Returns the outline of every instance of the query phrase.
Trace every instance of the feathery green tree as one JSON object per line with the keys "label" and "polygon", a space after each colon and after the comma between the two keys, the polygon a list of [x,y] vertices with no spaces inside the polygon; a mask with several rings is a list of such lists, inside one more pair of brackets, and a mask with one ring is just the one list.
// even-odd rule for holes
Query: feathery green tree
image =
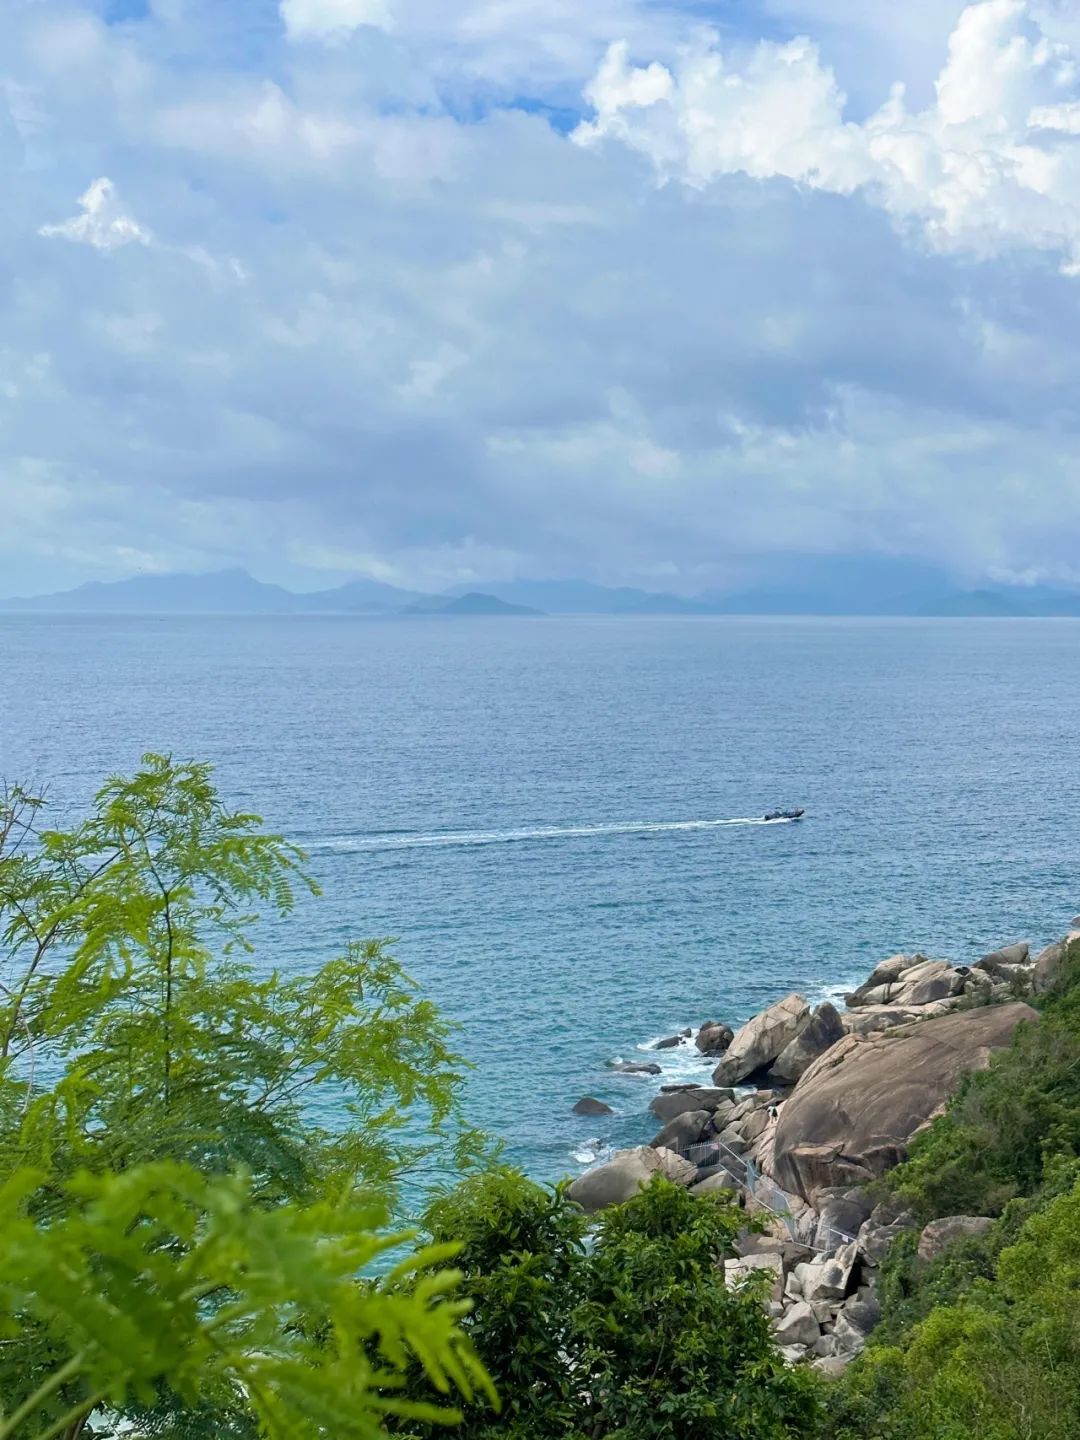
{"label": "feathery green tree", "polygon": [[[308,976],[284,976],[253,965],[251,933],[260,906],[288,913],[297,886],[312,888],[299,850],[262,828],[259,817],[224,806],[207,767],[147,754],[135,776],[108,780],[87,819],[69,830],[46,828],[43,798],[13,787],[0,800],[0,1221],[0,1437],[92,1434],[101,1397],[147,1435],[373,1435],[411,1354],[443,1392],[451,1385],[467,1396],[486,1382],[461,1331],[446,1247],[408,1259],[386,1280],[365,1279],[363,1271],[387,1246],[380,1234],[406,1171],[453,1148],[458,1165],[473,1155],[477,1140],[460,1122],[456,1100],[462,1062],[451,1046],[451,1030],[378,941],[355,945]],[[196,1374],[180,1352],[203,1355]]]}

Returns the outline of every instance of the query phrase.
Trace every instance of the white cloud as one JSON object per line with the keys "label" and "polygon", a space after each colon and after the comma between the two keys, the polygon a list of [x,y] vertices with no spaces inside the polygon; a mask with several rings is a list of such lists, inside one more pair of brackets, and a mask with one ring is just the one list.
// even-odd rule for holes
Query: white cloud
{"label": "white cloud", "polygon": [[392,28],[393,20],[389,0],[281,0],[280,13],[290,39],[339,39],[364,26],[385,29]]}
{"label": "white cloud", "polygon": [[947,57],[936,81],[934,102],[922,110],[908,110],[903,84],[896,84],[884,105],[860,124],[845,119],[846,97],[812,41],[761,42],[742,66],[729,64],[712,36],[689,48],[674,67],[631,65],[625,43],[614,44],[585,94],[596,114],[574,134],[585,146],[612,138],[648,156],[661,175],[702,187],[720,176],[741,172],[757,178],[784,177],[807,186],[846,195],[859,190],[899,221],[918,224],[934,248],[986,256],[1025,246],[1058,253],[1065,273],[1080,274],[1080,153],[1072,138],[1080,131],[1080,74],[1068,47],[1042,33],[1026,0],[983,0],[964,9],[949,39]]}
{"label": "white cloud", "polygon": [[155,116],[155,133],[164,145],[245,160],[261,168],[270,163],[282,166],[332,163],[359,142],[355,125],[326,110],[310,110],[297,105],[277,84],[265,79],[257,84],[229,87],[225,93],[162,107]]}
{"label": "white cloud", "polygon": [[[763,0],[773,37],[808,29],[820,43],[768,44],[728,30],[724,54],[696,38],[693,13],[653,0],[394,0],[394,35],[368,28],[347,44],[295,44],[259,5],[162,0],[136,25],[93,24],[94,51],[42,42],[80,0],[38,0],[13,12],[0,90],[6,187],[0,214],[0,266],[19,282],[0,290],[0,565],[6,590],[43,588],[140,565],[361,570],[434,585],[516,571],[708,584],[739,552],[789,548],[903,549],[1016,571],[1070,563],[1080,520],[1080,289],[1030,246],[1036,203],[1052,251],[1062,234],[1080,95],[1062,53],[1010,6],[976,7],[959,28],[927,0],[940,72],[946,31],[958,31],[939,95],[904,51],[883,43],[890,69],[915,87],[878,113],[885,87],[812,14],[852,12],[853,0],[798,0],[798,28],[777,19],[789,0]],[[565,139],[566,122],[613,36],[627,37],[593,84],[598,136],[623,137],[598,156]],[[88,293],[85,249],[38,240],[44,233],[138,256],[138,264],[99,264]],[[656,186],[633,149],[690,185]],[[821,55],[863,86],[849,105]],[[78,183],[103,173],[123,184],[96,183],[71,221]],[[937,253],[899,233],[931,228]],[[967,263],[1011,246],[1008,263]],[[916,25],[908,8],[887,35]]]}
{"label": "white cloud", "polygon": [[1080,135],[1080,100],[1054,105],[1035,107],[1029,117],[1030,126],[1036,130],[1042,129],[1056,131],[1069,135]]}
{"label": "white cloud", "polygon": [[83,213],[64,222],[40,225],[38,233],[47,238],[61,238],[77,243],[87,244],[100,251],[106,253],[131,243],[149,245],[152,238],[151,233],[123,210],[111,180],[105,176],[94,180],[77,201]]}

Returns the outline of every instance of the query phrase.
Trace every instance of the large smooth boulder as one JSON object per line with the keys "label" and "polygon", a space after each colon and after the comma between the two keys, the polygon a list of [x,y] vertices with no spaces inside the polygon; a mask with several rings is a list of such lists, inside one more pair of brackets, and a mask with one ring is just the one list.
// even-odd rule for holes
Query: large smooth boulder
{"label": "large smooth boulder", "polygon": [[718,1145],[725,1154],[732,1152],[742,1155],[749,1147],[743,1136],[739,1123],[728,1123],[720,1132],[717,1138]]}
{"label": "large smooth boulder", "polygon": [[905,980],[904,988],[897,1000],[898,1004],[919,1008],[964,992],[965,975],[949,966],[944,970],[927,976],[910,984]]}
{"label": "large smooth boulder", "polygon": [[657,1119],[665,1123],[685,1112],[695,1110],[706,1110],[718,1116],[718,1123],[726,1123],[735,1107],[732,1101],[732,1092],[728,1089],[704,1088],[688,1088],[675,1091],[663,1091],[650,1102],[649,1111]]}
{"label": "large smooth boulder", "polygon": [[785,1271],[793,1270],[795,1265],[814,1259],[814,1252],[808,1247],[797,1243],[784,1236],[749,1231],[745,1231],[736,1238],[732,1246],[736,1255],[743,1257],[753,1254],[762,1254],[771,1253],[780,1254],[784,1263]]}
{"label": "large smooth boulder", "polygon": [[855,1240],[838,1250],[835,1254],[818,1261],[806,1263],[796,1266],[795,1272],[799,1279],[803,1296],[809,1303],[842,1300],[850,1288],[853,1270],[858,1258],[858,1246]]}
{"label": "large smooth boulder", "polygon": [[1019,942],[1002,948],[985,956],[978,962],[976,967],[985,971],[989,974],[1009,979],[1017,968],[1024,966],[1029,962],[1030,948],[1028,942]]}
{"label": "large smooth boulder", "polygon": [[789,1308],[773,1327],[774,1337],[778,1346],[783,1347],[797,1345],[809,1348],[816,1344],[821,1334],[820,1325],[810,1305],[803,1302],[798,1302]]}
{"label": "large smooth boulder", "polygon": [[649,1112],[659,1121],[666,1124],[683,1113],[704,1108],[691,1092],[662,1093],[654,1097],[649,1106]]}
{"label": "large smooth boulder", "polygon": [[990,1217],[956,1216],[945,1217],[931,1222],[922,1230],[918,1245],[918,1256],[924,1260],[933,1260],[963,1239],[980,1238],[990,1230],[995,1222]]}
{"label": "large smooth boulder", "polygon": [[911,1227],[902,1220],[889,1225],[880,1224],[869,1218],[860,1229],[858,1243],[860,1257],[866,1265],[876,1267],[883,1262],[894,1240]]}
{"label": "large smooth boulder", "polygon": [[923,958],[916,964],[903,972],[901,978],[903,987],[907,988],[918,984],[928,979],[951,972],[953,968],[949,960]]}
{"label": "large smooth boulder", "polygon": [[741,1191],[746,1184],[748,1173],[746,1161],[732,1148],[728,1147],[718,1152],[718,1167],[710,1173],[703,1168],[698,1170],[702,1185],[706,1180],[726,1177],[727,1184],[733,1184]]}
{"label": "large smooth boulder", "polygon": [[1035,994],[1044,994],[1053,989],[1063,971],[1068,946],[1064,940],[1048,945],[1035,959],[1032,972],[1032,987]]}
{"label": "large smooth boulder", "polygon": [[734,1099],[732,1090],[728,1088],[706,1087],[695,1087],[689,1092],[699,1103],[698,1108],[719,1112],[729,1106],[734,1110]]}
{"label": "large smooth boulder", "polygon": [[818,1197],[817,1214],[817,1225],[814,1236],[814,1245],[819,1251],[828,1253],[857,1238],[861,1228],[870,1215],[873,1205],[863,1188],[822,1192]]}
{"label": "large smooth boulder", "polygon": [[730,1117],[731,1122],[740,1123],[757,1110],[771,1106],[784,1097],[781,1092],[772,1090],[757,1090],[746,1096],[736,1104]]}
{"label": "large smooth boulder", "polygon": [[568,1196],[590,1214],[630,1200],[659,1174],[676,1183],[689,1186],[697,1175],[696,1167],[665,1149],[642,1146],[619,1152],[604,1163],[576,1178],[568,1188]]}
{"label": "large smooth boulder", "polygon": [[965,1072],[986,1067],[993,1051],[1008,1044],[1018,1023],[1037,1019],[1037,1013],[1025,1003],[1013,1003],[951,1013],[867,1036],[847,1035],[810,1066],[780,1111],[770,1155],[771,1173],[779,1185],[811,1202],[822,1189],[863,1183],[887,1170],[905,1157],[910,1140],[941,1111]]}
{"label": "large smooth boulder", "polygon": [[[916,1012],[909,1007],[874,1005],[842,1013],[841,1020],[845,1033],[864,1035],[911,1023],[920,1018]],[[988,985],[990,977],[986,977]]]}
{"label": "large smooth boulder", "polygon": [[866,1334],[847,1314],[845,1308],[837,1317],[832,1333],[837,1346],[837,1354],[846,1354],[853,1357],[862,1351],[866,1343]]}
{"label": "large smooth boulder", "polygon": [[964,980],[964,994],[975,994],[984,999],[996,983],[986,971],[975,968],[969,968]]}
{"label": "large smooth boulder", "polygon": [[731,1085],[770,1065],[810,1022],[811,1011],[804,997],[793,993],[758,1014],[738,1031],[714,1072],[714,1084],[718,1086]]}
{"label": "large smooth boulder", "polygon": [[881,1308],[873,1289],[869,1287],[863,1287],[847,1301],[843,1308],[844,1319],[863,1335],[869,1335],[880,1321],[882,1314]]}
{"label": "large smooth boulder", "polygon": [[695,1039],[696,1048],[704,1054],[709,1056],[722,1054],[727,1050],[734,1036],[732,1028],[724,1023],[708,1021],[702,1024]]}
{"label": "large smooth boulder", "polygon": [[700,1178],[699,1166],[668,1149],[659,1146],[655,1151],[660,1160],[660,1173],[668,1180],[688,1189]]}
{"label": "large smooth boulder", "polygon": [[928,958],[920,955],[897,954],[878,964],[865,983],[867,988],[898,980],[902,974]]}
{"label": "large smooth boulder", "polygon": [[[847,997],[849,1007],[859,1009],[868,1006],[922,1006],[958,993],[963,987],[963,975],[946,960],[934,960],[923,957],[911,957],[913,962],[899,968],[895,978],[874,980],[884,967],[879,968],[867,983]],[[906,960],[910,957],[895,957]]]}
{"label": "large smooth boulder", "polygon": [[774,1118],[770,1107],[761,1107],[751,1112],[738,1122],[739,1129],[745,1143],[752,1146],[755,1141],[760,1137],[772,1122]]}
{"label": "large smooth boulder", "polygon": [[942,963],[931,961],[924,955],[897,954],[880,963],[863,984],[845,997],[847,1005],[854,1007],[870,1004],[888,1003],[889,997],[897,994],[904,984],[910,983],[910,978],[921,966]]}
{"label": "large smooth boulder", "polygon": [[849,1009],[857,1009],[867,1006],[881,1006],[891,1004],[901,992],[902,986],[899,981],[886,981],[874,986],[866,985],[846,995],[846,1003]]}
{"label": "large smooth boulder", "polygon": [[590,1213],[630,1200],[662,1170],[660,1155],[651,1147],[644,1146],[619,1152],[609,1160],[575,1179],[568,1189],[569,1197]]}
{"label": "large smooth boulder", "polygon": [[584,1096],[572,1107],[574,1115],[583,1116],[611,1116],[614,1112],[611,1106],[590,1096]]}
{"label": "large smooth boulder", "polygon": [[790,1083],[796,1081],[815,1059],[844,1037],[844,1029],[839,1013],[831,1003],[825,1001],[815,1011],[809,1022],[781,1053],[771,1067],[771,1075],[776,1079]]}
{"label": "large smooth boulder", "polygon": [[711,1119],[710,1112],[703,1110],[689,1110],[676,1116],[666,1124],[650,1143],[652,1148],[665,1148],[678,1153],[689,1149],[699,1143]]}

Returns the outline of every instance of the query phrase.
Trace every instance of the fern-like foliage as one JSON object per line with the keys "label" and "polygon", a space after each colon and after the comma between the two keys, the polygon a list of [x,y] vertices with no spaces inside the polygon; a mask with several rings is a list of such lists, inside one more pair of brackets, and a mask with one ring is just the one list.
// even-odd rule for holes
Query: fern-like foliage
{"label": "fern-like foliage", "polygon": [[49,829],[43,797],[15,787],[0,796],[0,1245],[0,1412],[0,1436],[101,1434],[103,1408],[146,1436],[369,1436],[384,1416],[422,1413],[402,1408],[398,1373],[419,1364],[441,1395],[487,1384],[458,1328],[462,1303],[446,1299],[445,1249],[423,1251],[378,1284],[361,1278],[390,1242],[378,1237],[408,1170],[451,1156],[460,1165],[484,1149],[458,1117],[461,1066],[449,1027],[378,940],[354,943],[310,974],[285,976],[259,967],[252,953],[252,922],[260,908],[288,912],[298,886],[313,890],[300,850],[220,800],[208,766],[147,754],[135,776],[108,780],[87,819],[70,830]]}
{"label": "fern-like foliage", "polygon": [[57,1364],[27,1381],[16,1404],[6,1392],[0,1440],[40,1440],[70,1431],[93,1414],[155,1405],[164,1389],[193,1413],[208,1403],[215,1413],[246,1412],[256,1432],[280,1440],[375,1440],[387,1416],[450,1424],[458,1415],[449,1404],[420,1404],[401,1397],[402,1376],[410,1359],[421,1365],[440,1398],[491,1390],[459,1323],[469,1304],[454,1295],[460,1274],[445,1267],[456,1246],[431,1247],[410,1253],[384,1278],[364,1279],[376,1257],[411,1237],[380,1235],[384,1212],[358,1203],[265,1206],[243,1178],[209,1179],[189,1167],[161,1161],[118,1174],[74,1176],[64,1187],[63,1215],[47,1225],[33,1216],[29,1202],[45,1176],[21,1169],[0,1188],[0,1331],[11,1344],[30,1327],[53,1348]]}

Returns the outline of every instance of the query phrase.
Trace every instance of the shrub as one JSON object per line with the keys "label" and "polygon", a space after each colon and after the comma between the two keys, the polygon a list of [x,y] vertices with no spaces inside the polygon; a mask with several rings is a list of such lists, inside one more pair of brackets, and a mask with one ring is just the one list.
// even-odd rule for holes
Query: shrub
{"label": "shrub", "polygon": [[546,1189],[507,1168],[469,1178],[430,1207],[425,1220],[435,1243],[456,1240],[461,1246],[455,1260],[475,1309],[464,1323],[476,1351],[484,1357],[502,1401],[502,1417],[494,1426],[491,1405],[482,1400],[466,1410],[462,1431],[465,1437],[504,1433],[522,1437],[564,1437],[573,1429],[579,1406],[576,1376],[570,1362],[570,1328],[584,1269],[586,1217],[561,1188]]}
{"label": "shrub", "polygon": [[[1022,1223],[1013,1243],[1000,1248],[999,1242],[1014,1217],[1007,1217],[982,1251],[960,1247],[933,1266],[912,1298],[888,1315],[888,1329],[855,1365],[833,1397],[832,1432],[837,1440],[969,1440],[1072,1440],[1080,1428],[1080,1180]],[[921,1309],[925,1316],[906,1329],[903,1321]],[[950,1303],[932,1305],[934,1297],[957,1295]],[[981,1273],[996,1248],[998,1252],[987,1276]]]}
{"label": "shrub", "polygon": [[521,1440],[537,1437],[602,1437],[606,1440],[689,1440],[714,1431],[737,1440],[785,1440],[814,1434],[818,1418],[816,1377],[787,1368],[775,1350],[758,1282],[736,1291],[726,1288],[722,1262],[746,1220],[744,1212],[714,1197],[698,1198],[659,1178],[634,1200],[603,1213],[583,1246],[586,1220],[561,1190],[547,1191],[508,1171],[468,1182],[433,1210],[434,1231],[462,1236],[464,1287],[476,1304],[465,1326],[505,1400],[500,1419],[478,1408],[465,1416],[467,1434]]}
{"label": "shrub", "polygon": [[725,1285],[722,1261],[746,1219],[741,1209],[721,1201],[695,1197],[664,1180],[654,1181],[635,1202],[605,1212],[599,1223],[595,1246],[586,1267],[583,1301],[575,1317],[574,1334],[586,1391],[584,1432],[620,1440],[698,1440],[703,1432],[744,1440],[777,1440],[814,1434],[818,1425],[817,1388],[809,1372],[788,1368],[775,1350],[759,1283],[733,1290]]}
{"label": "shrub", "polygon": [[1080,943],[1073,943],[1061,981],[1046,1001],[1040,1022],[1019,1027],[1009,1048],[995,1056],[988,1070],[969,1075],[948,1110],[913,1144],[910,1159],[891,1176],[891,1183],[923,1219],[955,1213],[998,1215],[1013,1198],[1036,1195],[1057,1161],[1080,1157]]}

